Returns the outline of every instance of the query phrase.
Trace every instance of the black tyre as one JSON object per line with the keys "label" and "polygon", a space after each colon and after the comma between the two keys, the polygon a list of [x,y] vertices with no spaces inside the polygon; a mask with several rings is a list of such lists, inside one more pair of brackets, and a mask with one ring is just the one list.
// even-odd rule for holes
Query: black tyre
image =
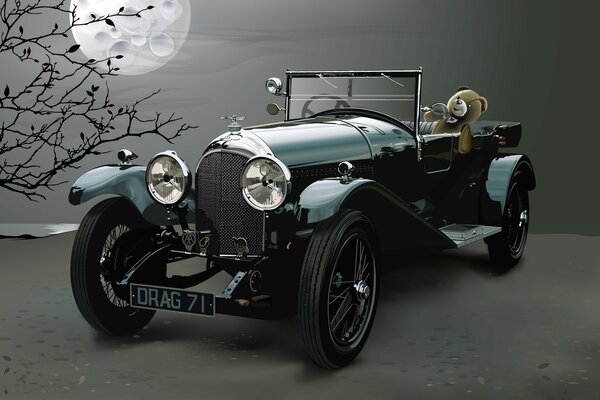
{"label": "black tyre", "polygon": [[321,367],[331,369],[339,368],[348,364],[359,354],[367,339],[374,320],[379,292],[379,268],[375,236],[369,220],[359,211],[344,210],[333,217],[320,223],[315,229],[308,246],[301,273],[299,289],[298,315],[300,331],[306,348],[313,361]]}
{"label": "black tyre", "polygon": [[77,305],[82,315],[90,325],[99,331],[111,335],[128,335],[136,332],[145,326],[152,318],[155,311],[129,307],[129,286],[117,286],[114,280],[125,272],[114,260],[115,246],[125,233],[141,228],[147,225],[138,212],[127,200],[120,198],[112,198],[95,205],[83,219],[75,237],[71,259],[71,281],[73,294]]}
{"label": "black tyre", "polygon": [[511,182],[506,202],[505,209],[502,220],[502,231],[498,234],[491,237],[487,240],[489,255],[492,262],[497,269],[502,270],[506,270],[511,268],[517,264],[523,255],[527,237],[529,220],[529,206],[528,191],[520,180],[520,175],[517,171]]}

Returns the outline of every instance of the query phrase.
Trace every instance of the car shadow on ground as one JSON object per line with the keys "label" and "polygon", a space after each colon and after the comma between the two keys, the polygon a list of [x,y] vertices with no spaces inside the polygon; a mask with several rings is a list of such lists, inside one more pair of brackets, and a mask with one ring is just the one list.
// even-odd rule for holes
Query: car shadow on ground
{"label": "car shadow on ground", "polygon": [[[192,352],[202,353],[213,352],[228,354],[233,357],[242,357],[247,353],[258,353],[261,358],[275,362],[302,362],[301,371],[297,379],[308,382],[312,382],[327,378],[328,374],[323,375],[323,370],[312,363],[306,353],[299,333],[296,316],[280,320],[261,320],[224,315],[218,315],[214,319],[170,312],[158,312],[150,324],[137,334],[123,337],[113,337],[94,332],[92,342],[98,351],[110,351],[120,347],[132,349],[143,345],[162,346],[185,345]],[[490,277],[495,276],[486,253],[479,251],[396,253],[386,254],[383,259],[382,290],[379,301],[380,311],[407,306],[422,295],[434,292],[440,295],[455,283],[474,275]],[[375,330],[394,322],[376,320]],[[361,356],[351,364],[351,368],[361,368]],[[403,299],[408,303],[402,305]]]}
{"label": "car shadow on ground", "polygon": [[295,316],[290,318],[279,320],[259,320],[218,314],[215,319],[185,315],[179,315],[169,312],[159,312],[147,326],[135,335],[119,337],[108,336],[100,333],[94,333],[93,342],[96,348],[101,351],[110,351],[121,346],[132,348],[148,344],[157,345],[184,345],[189,347],[190,351],[226,353],[236,355],[255,353],[267,358],[282,360],[297,360],[305,357],[303,346],[299,335]]}
{"label": "car shadow on ground", "polygon": [[408,252],[386,252],[383,256],[383,267],[382,282],[383,289],[381,293],[384,300],[386,292],[390,291],[395,293],[408,295],[426,291],[437,290],[465,277],[474,274],[481,276],[493,278],[513,271],[499,269],[493,266],[490,261],[484,245],[475,250],[455,250]]}

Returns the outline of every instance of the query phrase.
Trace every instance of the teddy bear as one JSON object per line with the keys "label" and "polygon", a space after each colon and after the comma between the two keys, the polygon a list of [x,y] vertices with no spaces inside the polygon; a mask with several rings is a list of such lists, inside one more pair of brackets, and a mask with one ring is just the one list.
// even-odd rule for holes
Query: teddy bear
{"label": "teddy bear", "polygon": [[460,133],[458,148],[460,154],[469,154],[472,148],[472,137],[470,128],[470,124],[475,122],[488,107],[488,103],[485,97],[480,96],[478,93],[466,86],[462,86],[457,91],[449,100],[447,104],[447,108],[441,103],[443,111],[435,105],[423,115],[426,122],[437,122],[431,133],[435,134],[444,133]]}

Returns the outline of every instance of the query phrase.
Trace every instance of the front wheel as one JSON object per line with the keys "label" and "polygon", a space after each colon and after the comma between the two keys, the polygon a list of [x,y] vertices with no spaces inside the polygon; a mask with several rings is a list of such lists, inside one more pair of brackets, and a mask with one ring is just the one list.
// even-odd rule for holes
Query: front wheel
{"label": "front wheel", "polygon": [[152,318],[156,311],[134,308],[129,305],[129,286],[116,285],[116,281],[125,272],[123,264],[116,261],[119,240],[127,234],[134,235],[136,230],[144,227],[145,223],[135,208],[130,205],[127,200],[119,198],[111,198],[94,206],[83,219],[75,237],[71,260],[71,281],[74,298],[81,313],[88,323],[100,332],[112,335],[125,335],[135,333],[146,325]]}
{"label": "front wheel", "polygon": [[321,367],[331,369],[339,368],[348,364],[359,354],[367,339],[374,320],[379,292],[379,268],[373,230],[369,221],[364,214],[357,211],[346,210],[329,219],[322,222],[317,226],[309,243],[300,278],[298,310],[300,331],[306,348],[313,361]]}

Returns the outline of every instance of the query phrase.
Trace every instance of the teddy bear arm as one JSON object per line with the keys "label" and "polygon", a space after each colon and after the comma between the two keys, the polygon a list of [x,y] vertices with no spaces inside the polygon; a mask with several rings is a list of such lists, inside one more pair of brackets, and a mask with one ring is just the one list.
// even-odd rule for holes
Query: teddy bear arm
{"label": "teddy bear arm", "polygon": [[429,111],[424,114],[424,118],[425,122],[431,122],[438,121],[442,119],[442,116],[438,115],[435,114],[430,111]]}

